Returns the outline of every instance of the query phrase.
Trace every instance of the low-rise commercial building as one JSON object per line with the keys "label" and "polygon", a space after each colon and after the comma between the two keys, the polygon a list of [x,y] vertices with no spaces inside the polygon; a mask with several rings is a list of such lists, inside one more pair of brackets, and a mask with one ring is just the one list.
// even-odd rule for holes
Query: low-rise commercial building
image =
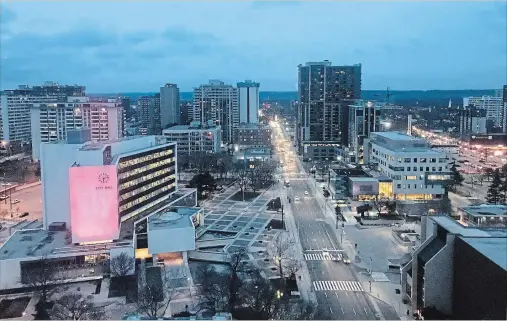
{"label": "low-rise commercial building", "polygon": [[427,142],[423,139],[416,138],[397,132],[375,132],[370,134],[369,151],[369,162],[372,166],[376,167],[377,171],[393,180],[393,195],[386,195],[386,197],[394,198],[398,200],[426,200],[441,199],[445,191],[444,188],[445,183],[450,179],[450,166],[449,161],[445,154],[432,150]]}
{"label": "low-rise commercial building", "polygon": [[351,167],[331,167],[329,174],[329,189],[332,197],[336,199],[351,198],[354,200],[363,201],[373,200],[379,198],[387,198],[392,197],[392,180],[390,178],[371,171],[367,171],[361,168]]}
{"label": "low-rise commercial building", "polygon": [[461,224],[470,226],[483,227],[507,227],[507,206],[505,205],[481,204],[483,205],[479,205],[463,207],[458,208],[458,215],[459,215]]}
{"label": "low-rise commercial building", "polygon": [[422,245],[414,251],[411,261],[401,269],[402,289],[402,298],[411,301],[413,312],[424,315],[428,308],[433,308],[452,319],[485,320],[505,320],[507,316],[507,232],[505,228],[492,228],[486,229],[465,226],[447,216],[423,217],[421,236]]}
{"label": "low-rise commercial building", "polygon": [[189,155],[196,152],[217,153],[220,151],[221,145],[221,127],[206,123],[202,124],[198,122],[193,122],[189,125],[179,125],[163,130],[163,136],[169,141],[177,143],[178,151],[180,155],[184,154]]}
{"label": "low-rise commercial building", "polygon": [[250,148],[263,148],[272,146],[272,129],[268,126],[257,124],[242,124],[237,128],[235,128],[235,148],[242,150]]}

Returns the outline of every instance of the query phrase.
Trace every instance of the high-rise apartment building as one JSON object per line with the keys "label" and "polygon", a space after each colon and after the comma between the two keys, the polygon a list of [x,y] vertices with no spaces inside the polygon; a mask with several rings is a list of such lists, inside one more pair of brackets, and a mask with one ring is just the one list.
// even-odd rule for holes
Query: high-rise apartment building
{"label": "high-rise apartment building", "polygon": [[25,85],[20,85],[18,89],[2,91],[0,99],[0,122],[1,126],[0,131],[0,137],[2,141],[9,142],[29,142],[31,138],[30,114],[30,110],[33,104],[40,103],[63,103],[67,102],[67,97],[75,96],[80,97],[85,96],[85,87],[77,85],[62,85],[52,82],[47,82],[43,85],[30,87]]}
{"label": "high-rise apartment building", "polygon": [[170,125],[181,124],[180,113],[180,92],[178,86],[174,84],[167,83],[166,85],[160,88],[160,114],[161,128],[163,129]]}
{"label": "high-rise apartment building", "polygon": [[350,162],[360,164],[365,164],[364,153],[364,140],[368,137],[371,132],[376,132],[381,131],[380,127],[381,104],[376,102],[358,100],[349,106],[349,126],[348,143]]}
{"label": "high-rise apartment building", "polygon": [[237,89],[231,85],[227,85],[223,82],[219,80],[210,80],[209,83],[194,89],[194,100],[192,112],[192,120],[204,123],[210,121],[217,126],[221,126],[223,143],[229,144],[233,142],[234,138],[234,128],[237,128],[239,124],[239,117],[238,94]]}
{"label": "high-rise apartment building", "polygon": [[487,130],[487,118],[486,116],[487,112],[485,109],[481,109],[474,106],[471,107],[459,109],[459,122],[458,126],[459,128],[460,138],[467,138],[471,134],[486,134]]}
{"label": "high-rise apartment building", "polygon": [[361,91],[361,64],[350,66],[333,66],[330,61],[326,60],[322,62],[310,62],[298,66],[298,95],[297,128],[296,139],[300,153],[306,158],[316,158],[313,151],[317,148],[325,151],[324,156],[333,155],[335,149],[340,146],[346,146],[348,142],[349,106],[352,100],[360,99]]}
{"label": "high-rise apartment building", "polygon": [[144,96],[139,99],[138,104],[140,119],[141,128],[140,129],[141,133],[145,135],[156,135],[160,134],[162,130],[161,126],[160,109],[160,94],[158,93],[153,96]]}
{"label": "high-rise apartment building", "polygon": [[259,90],[260,84],[249,80],[244,80],[246,81],[237,83],[238,92],[239,110],[239,120],[240,124],[254,124],[258,123],[259,103]]}
{"label": "high-rise apartment building", "polygon": [[502,95],[502,100],[503,104],[502,113],[502,128],[504,133],[507,133],[507,85],[505,85],[503,86]]}
{"label": "high-rise apartment building", "polygon": [[503,127],[502,120],[504,119],[504,115],[503,100],[500,92],[495,96],[469,97],[463,98],[463,107],[467,108],[468,107],[474,106],[480,109],[486,110],[486,118],[493,122],[494,127]]}
{"label": "high-rise apartment building", "polygon": [[90,130],[90,139],[94,142],[118,139],[124,136],[124,110],[120,102],[115,99],[109,99],[106,101],[92,101],[87,97],[68,97],[67,103],[37,103],[32,105],[30,121],[31,126],[32,158],[36,160],[40,159],[40,143],[66,140],[68,131],[73,129],[86,128]]}

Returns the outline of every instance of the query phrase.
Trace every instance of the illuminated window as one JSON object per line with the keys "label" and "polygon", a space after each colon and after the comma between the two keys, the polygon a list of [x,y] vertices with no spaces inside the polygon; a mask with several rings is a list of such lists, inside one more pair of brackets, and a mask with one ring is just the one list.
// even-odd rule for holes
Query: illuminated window
{"label": "illuminated window", "polygon": [[417,176],[406,176],[406,180],[417,180]]}

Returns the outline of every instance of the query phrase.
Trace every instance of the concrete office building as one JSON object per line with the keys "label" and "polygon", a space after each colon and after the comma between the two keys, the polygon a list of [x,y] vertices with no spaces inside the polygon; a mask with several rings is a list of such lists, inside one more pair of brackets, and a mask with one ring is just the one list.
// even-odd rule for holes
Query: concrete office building
{"label": "concrete office building", "polygon": [[211,123],[209,125],[196,122],[193,122],[189,125],[177,125],[163,130],[163,135],[168,141],[177,143],[178,153],[180,155],[189,155],[196,152],[216,153],[220,152],[221,144],[221,130],[220,126],[216,126]]}
{"label": "concrete office building", "polygon": [[244,80],[246,81],[237,83],[238,96],[239,108],[239,120],[240,124],[258,124],[259,102],[259,90],[260,84],[249,80]]}
{"label": "concrete office building", "polygon": [[463,98],[463,107],[465,108],[473,106],[477,107],[477,108],[486,110],[486,119],[491,120],[494,126],[502,128],[502,121],[504,118],[504,112],[502,95],[500,93],[495,96],[469,97]]}
{"label": "concrete office building", "polygon": [[450,217],[438,216],[423,217],[421,227],[421,245],[413,252],[411,261],[401,268],[402,299],[412,302],[412,312],[422,314],[426,319],[431,316],[424,316],[425,309],[432,307],[450,319],[483,320],[506,320],[507,313],[507,233],[505,228],[481,228],[464,226]]}
{"label": "concrete office building", "polygon": [[203,224],[202,210],[197,207],[196,189],[177,189],[176,144],[167,142],[165,138],[160,136],[135,137],[97,143],[87,142],[86,134],[68,137],[68,142],[42,143],[41,160],[44,229],[18,230],[0,247],[0,290],[9,290],[29,286],[27,275],[40,264],[42,258],[59,270],[59,278],[54,282],[94,279],[102,273],[100,264],[91,270],[87,263],[98,264],[125,252],[134,260],[144,260],[147,266],[165,264],[172,265],[187,261],[187,251],[195,250],[196,227]]}
{"label": "concrete office building", "polygon": [[124,136],[124,110],[120,102],[115,99],[109,99],[104,102],[90,101],[89,97],[68,97],[67,103],[37,103],[32,105],[31,110],[31,126],[32,158],[36,160],[40,159],[40,149],[41,143],[66,140],[68,131],[73,129],[86,128],[90,128],[90,141],[101,141],[118,139]]}
{"label": "concrete office building", "polygon": [[426,140],[412,137],[402,133],[396,132],[375,132],[370,134],[369,151],[369,164],[374,165],[379,173],[392,179],[393,181],[393,195],[386,195],[386,197],[394,198],[398,200],[426,200],[441,199],[445,191],[444,185],[446,181],[450,179],[450,165],[444,153],[431,150],[429,145]]}
{"label": "concrete office building", "polygon": [[162,129],[161,124],[161,115],[160,102],[161,104],[160,92],[152,96],[143,96],[138,100],[138,104],[140,125],[140,133],[143,135],[156,135],[160,134]]}
{"label": "concrete office building", "polygon": [[[349,106],[353,100],[360,99],[361,93],[361,65],[347,66],[333,66],[330,61],[326,60],[322,62],[309,62],[298,66],[298,91],[297,130],[296,140],[300,154],[306,159],[321,160],[335,156],[335,147],[348,146]],[[322,155],[314,155],[314,147],[326,151]]]}
{"label": "concrete office building", "polygon": [[192,120],[202,123],[206,123],[211,120],[215,126],[221,126],[222,134],[222,141],[225,145],[233,143],[234,137],[234,128],[239,127],[239,115],[238,92],[236,88],[219,80],[210,80],[208,84],[204,84],[197,88],[194,88],[194,99],[192,113]]}
{"label": "concrete office building", "polygon": [[363,143],[371,132],[376,132],[381,131],[380,124],[381,104],[376,102],[359,100],[349,105],[348,148],[349,152],[348,154],[350,163],[365,164]]}
{"label": "concrete office building", "polygon": [[265,125],[257,124],[240,124],[239,127],[235,129],[235,150],[242,150],[250,148],[268,148],[272,147],[272,131],[271,127]]}
{"label": "concrete office building", "polygon": [[0,98],[0,140],[7,142],[17,142],[26,143],[31,140],[31,128],[30,117],[32,104],[43,103],[63,103],[67,102],[67,97],[72,96],[80,97],[85,96],[85,87],[77,85],[70,86],[66,85],[62,85],[52,82],[47,82],[43,85],[30,87],[26,85],[21,85],[16,89],[2,91]]}
{"label": "concrete office building", "polygon": [[164,129],[172,125],[181,124],[180,113],[180,92],[178,86],[174,84],[167,83],[166,85],[160,88],[160,114],[161,128]]}
{"label": "concrete office building", "polygon": [[474,106],[465,108],[459,109],[459,132],[462,139],[466,138],[472,134],[487,134],[487,112],[485,109],[481,109]]}

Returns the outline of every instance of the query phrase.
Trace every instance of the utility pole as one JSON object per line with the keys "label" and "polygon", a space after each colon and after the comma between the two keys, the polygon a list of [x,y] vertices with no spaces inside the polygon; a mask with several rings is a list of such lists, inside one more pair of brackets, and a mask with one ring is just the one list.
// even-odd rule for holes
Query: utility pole
{"label": "utility pole", "polygon": [[281,207],[282,213],[282,226],[285,231],[284,216],[284,207],[282,203]]}

